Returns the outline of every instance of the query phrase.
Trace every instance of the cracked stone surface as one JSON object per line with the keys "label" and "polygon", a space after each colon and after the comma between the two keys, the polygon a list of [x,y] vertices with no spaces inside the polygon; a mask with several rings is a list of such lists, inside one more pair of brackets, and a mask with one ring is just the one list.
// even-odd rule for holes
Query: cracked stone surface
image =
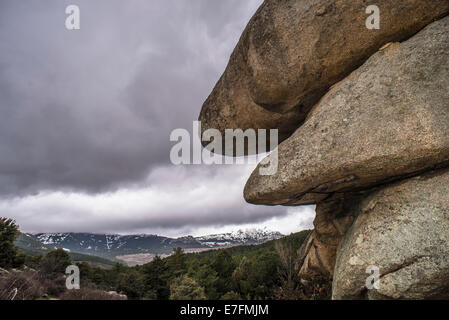
{"label": "cracked stone surface", "polygon": [[[449,168],[432,172],[384,187],[363,198],[352,210],[357,217],[354,223],[345,235],[338,250],[333,283],[333,299],[448,299],[449,293]],[[380,289],[366,290],[366,280],[369,275],[365,270],[370,266],[378,266],[380,273]]]}
{"label": "cracked stone surface", "polygon": [[[439,165],[447,165],[449,156],[449,16],[430,25],[404,43],[393,43],[375,54],[362,66],[330,90],[312,110],[306,121],[290,138],[279,145],[278,150],[279,166],[276,175],[261,176],[257,167],[246,184],[244,193],[246,201],[256,204],[294,205],[318,203],[334,192],[344,192],[365,189],[397,179],[401,179]],[[269,158],[274,161],[272,153]]]}
{"label": "cracked stone surface", "polygon": [[300,250],[299,255],[301,258],[299,276],[303,279],[311,281],[318,279],[332,281],[336,258],[337,249],[344,236],[356,217],[354,212],[351,208],[356,199],[343,198],[334,201],[324,202],[317,205],[316,210],[316,217],[314,221],[314,230],[305,242]]}
{"label": "cracked stone surface", "polygon": [[222,132],[226,129],[279,129],[280,141],[286,139],[301,125],[310,109],[325,93],[331,86],[345,77],[388,42],[401,41],[408,38],[433,21],[449,14],[449,0],[402,0],[377,2],[381,12],[381,26],[379,30],[367,30],[365,22],[368,16],[365,11],[372,1],[364,0],[265,0],[247,26],[231,57],[225,72],[204,104],[199,118],[202,123],[203,131],[212,128]]}

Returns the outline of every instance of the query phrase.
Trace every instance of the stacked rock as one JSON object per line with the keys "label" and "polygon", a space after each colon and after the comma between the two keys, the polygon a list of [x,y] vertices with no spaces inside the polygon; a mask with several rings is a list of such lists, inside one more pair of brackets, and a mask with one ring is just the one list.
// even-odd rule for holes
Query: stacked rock
{"label": "stacked rock", "polygon": [[[293,205],[316,204],[315,228],[302,248],[300,276],[303,280],[325,279],[332,284],[333,299],[393,298],[400,299],[449,298],[449,156],[449,16],[449,0],[412,0],[376,1],[380,11],[380,29],[368,29],[365,24],[367,7],[374,3],[362,0],[266,0],[253,17],[244,32],[223,75],[204,105],[200,115],[203,129],[279,129],[281,143],[277,148],[278,170],[273,176],[260,175],[257,168],[248,181],[243,195],[249,203],[269,205]],[[367,286],[367,270],[372,267],[379,269],[379,283],[374,288]]]}

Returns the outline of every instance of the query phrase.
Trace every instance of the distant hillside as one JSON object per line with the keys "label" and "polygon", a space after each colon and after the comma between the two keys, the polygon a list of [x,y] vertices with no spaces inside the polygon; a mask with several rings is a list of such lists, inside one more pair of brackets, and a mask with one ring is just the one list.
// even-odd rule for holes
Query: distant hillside
{"label": "distant hillside", "polygon": [[55,247],[53,246],[44,244],[34,237],[34,236],[26,234],[20,233],[19,237],[17,239],[14,244],[26,253],[33,255],[38,254],[45,254],[55,249]]}
{"label": "distant hillside", "polygon": [[253,245],[260,244],[275,239],[281,238],[283,235],[278,232],[273,232],[265,230],[250,230],[244,231],[240,230],[235,232],[197,237],[188,236],[179,238],[171,238],[155,235],[121,235],[78,233],[53,233],[27,234],[26,236],[38,242],[29,244],[29,248],[39,247],[39,243],[44,244],[44,247],[53,247],[66,249],[73,253],[77,253],[94,255],[110,259],[114,259],[118,256],[122,256],[140,254],[170,254],[174,248],[180,247],[185,250],[194,249],[210,249],[249,244]]}
{"label": "distant hillside", "polygon": [[278,232],[269,231],[262,229],[251,229],[249,230],[239,230],[235,232],[230,233],[218,234],[205,236],[194,238],[203,244],[210,247],[230,246],[239,245],[255,245],[264,243],[268,241],[278,239],[285,236]]}
{"label": "distant hillside", "polygon": [[72,262],[88,262],[91,266],[100,268],[104,268],[109,269],[109,268],[114,266],[115,265],[119,262],[114,260],[92,255],[76,253],[77,252],[69,252],[69,256],[70,256]]}
{"label": "distant hillside", "polygon": [[[256,255],[256,256],[262,252],[270,251],[273,252],[275,251],[275,244],[277,240],[281,240],[284,243],[288,243],[292,245],[297,251],[309,234],[310,234],[311,230],[304,230],[299,232],[290,234],[290,235],[264,242],[264,243],[259,244],[241,245],[230,247],[223,250],[227,251],[233,257],[250,255]],[[211,250],[202,252],[186,254],[191,259],[204,259],[218,254],[217,250]]]}
{"label": "distant hillside", "polygon": [[[22,251],[30,255],[45,254],[55,249],[56,247],[48,244],[44,244],[37,239],[33,235],[25,234],[21,233],[17,239],[14,244]],[[104,268],[108,268],[113,266],[118,262],[93,255],[84,254],[73,252],[69,252],[69,256],[73,262],[87,262],[91,265],[97,267]]]}

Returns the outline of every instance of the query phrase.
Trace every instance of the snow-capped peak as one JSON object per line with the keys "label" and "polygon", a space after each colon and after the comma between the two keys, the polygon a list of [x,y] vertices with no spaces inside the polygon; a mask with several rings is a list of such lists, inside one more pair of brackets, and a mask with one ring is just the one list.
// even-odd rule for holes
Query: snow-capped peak
{"label": "snow-capped peak", "polygon": [[283,237],[281,233],[268,230],[266,229],[248,229],[244,230],[240,229],[236,231],[228,233],[216,234],[203,236],[201,237],[197,237],[197,240],[202,241],[216,240],[227,241],[237,241],[246,242],[251,241],[255,243],[258,243],[276,239]]}

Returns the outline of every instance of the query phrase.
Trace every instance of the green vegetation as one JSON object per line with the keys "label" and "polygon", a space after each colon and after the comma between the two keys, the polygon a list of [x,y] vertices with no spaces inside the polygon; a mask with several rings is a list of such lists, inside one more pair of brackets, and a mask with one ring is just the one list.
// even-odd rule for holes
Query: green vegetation
{"label": "green vegetation", "polygon": [[199,253],[185,254],[180,248],[176,249],[170,257],[163,259],[157,257],[151,262],[142,266],[128,267],[118,264],[108,271],[90,267],[87,263],[80,264],[82,280],[107,290],[112,290],[126,294],[128,298],[139,299],[186,299],[190,300],[215,299],[237,300],[242,299],[306,299],[312,297],[312,293],[305,292],[297,275],[297,251],[306,238],[310,231],[303,231],[278,240],[274,240],[261,245],[239,246],[226,249],[208,251]]}
{"label": "green vegetation", "polygon": [[205,300],[206,298],[204,288],[199,285],[195,280],[186,275],[183,275],[173,280],[170,287],[170,300]]}
{"label": "green vegetation", "polygon": [[[21,283],[19,299],[35,299],[49,296],[64,299],[123,299],[119,294],[107,294],[112,291],[124,294],[130,299],[157,299],[161,300],[176,299],[198,300],[209,299],[237,300],[242,299],[307,299],[315,297],[313,293],[305,291],[298,276],[297,263],[297,253],[310,231],[304,231],[259,245],[249,245],[189,254],[185,254],[181,248],[175,249],[172,255],[164,259],[157,257],[151,262],[142,266],[128,267],[118,263],[107,269],[99,267],[95,263],[77,260],[62,249],[52,250],[45,254],[23,254],[12,244],[20,232],[12,220],[0,219],[0,262],[3,269],[10,269],[24,264],[27,271],[17,274],[12,272],[2,276],[0,272],[0,298],[9,299],[11,294],[11,284]],[[69,292],[64,288],[65,268],[72,263],[76,263],[80,269],[82,290],[77,292]]]}
{"label": "green vegetation", "polygon": [[61,249],[56,250],[52,251],[47,254],[41,259],[39,269],[43,275],[49,279],[55,278],[59,275],[64,274],[67,267],[72,264],[69,256],[67,252]]}
{"label": "green vegetation", "polygon": [[13,220],[5,218],[0,218],[0,268],[15,268],[19,267],[23,265],[25,261],[25,255],[19,252],[19,250],[14,246],[14,242],[20,233],[18,227]]}
{"label": "green vegetation", "polygon": [[68,253],[72,262],[77,263],[82,262],[86,262],[90,264],[92,266],[99,267],[97,268],[109,269],[113,267],[117,262],[118,261],[113,261],[108,259],[92,255],[83,254],[72,252]]}

